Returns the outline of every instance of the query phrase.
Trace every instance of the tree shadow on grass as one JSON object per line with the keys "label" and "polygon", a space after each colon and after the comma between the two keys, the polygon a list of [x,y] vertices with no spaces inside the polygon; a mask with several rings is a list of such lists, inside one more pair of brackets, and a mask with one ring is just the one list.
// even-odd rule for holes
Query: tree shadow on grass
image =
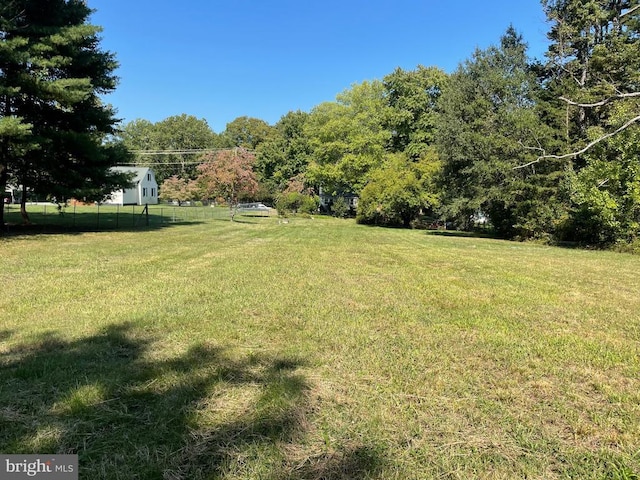
{"label": "tree shadow on grass", "polygon": [[180,226],[193,226],[200,225],[205,222],[199,221],[186,221],[162,222],[150,222],[148,226],[144,224],[140,225],[118,225],[105,223],[102,227],[96,224],[63,225],[52,223],[41,223],[37,222],[27,225],[17,224],[5,225],[5,230],[0,233],[0,237],[5,239],[25,237],[40,235],[76,235],[88,233],[113,232],[145,232],[170,228]]}
{"label": "tree shadow on grass", "polygon": [[452,237],[463,238],[471,238],[494,239],[504,239],[490,232],[480,231],[469,231],[447,230],[425,230],[427,235],[436,236]]}
{"label": "tree shadow on grass", "polygon": [[52,332],[0,355],[0,450],[4,453],[74,453],[79,455],[80,478],[133,479],[194,479],[219,478],[252,468],[261,469],[267,478],[335,479],[348,478],[344,472],[367,474],[379,465],[377,456],[368,456],[366,448],[334,453],[329,457],[295,467],[287,457],[287,449],[298,445],[309,426],[307,418],[311,410],[308,380],[297,371],[305,364],[301,359],[260,354],[233,356],[222,347],[198,343],[178,357],[158,358],[154,340],[129,324],[109,327],[97,335],[76,340],[67,340]]}
{"label": "tree shadow on grass", "polygon": [[381,474],[383,465],[382,457],[378,451],[370,446],[360,446],[346,448],[340,451],[327,453],[308,459],[291,471],[275,478],[279,480],[347,480],[367,478],[375,478]]}
{"label": "tree shadow on grass", "polygon": [[[218,222],[225,222],[228,224],[253,224],[251,225],[263,223],[263,221],[257,217],[250,218],[240,218],[236,215],[232,221],[229,217],[223,218],[215,218],[211,221]],[[267,218],[266,216],[262,218]]]}

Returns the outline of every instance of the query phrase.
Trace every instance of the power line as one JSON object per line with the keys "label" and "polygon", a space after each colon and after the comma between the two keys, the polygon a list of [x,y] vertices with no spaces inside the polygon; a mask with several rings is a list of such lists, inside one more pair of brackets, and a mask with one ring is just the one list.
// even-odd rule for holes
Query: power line
{"label": "power line", "polygon": [[217,151],[223,151],[219,150],[189,149],[191,150],[131,150],[131,153],[144,156],[147,155],[170,155],[179,154],[184,155],[195,154],[214,153]]}
{"label": "power line", "polygon": [[[174,149],[152,150],[131,150],[129,151],[137,156],[179,155],[195,155],[228,151],[234,151],[238,150],[238,146],[234,148],[219,148],[197,149]],[[198,165],[202,163],[201,161],[184,161],[166,162],[148,161],[144,162],[136,161],[138,162],[121,163],[122,166],[144,166],[167,165]],[[254,155],[256,152],[252,150],[243,149],[243,150]]]}
{"label": "power line", "polygon": [[[135,154],[144,156],[149,155],[184,155],[212,153],[216,153],[224,151],[230,151],[237,150],[234,148],[218,148],[216,149],[174,149],[152,150],[130,150],[130,152]],[[255,153],[255,151],[244,149],[247,153]]]}

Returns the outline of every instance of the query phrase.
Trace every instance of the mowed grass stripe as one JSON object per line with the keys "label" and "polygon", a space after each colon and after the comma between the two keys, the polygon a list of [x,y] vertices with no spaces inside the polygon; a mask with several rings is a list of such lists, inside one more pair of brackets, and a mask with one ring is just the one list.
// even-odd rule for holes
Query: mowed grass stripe
{"label": "mowed grass stripe", "polygon": [[215,220],[148,231],[94,233],[13,238],[3,242],[0,279],[7,286],[0,295],[3,376],[0,388],[0,451],[78,451],[83,470],[94,478],[601,478],[628,478],[639,471],[640,430],[639,331],[640,258],[612,253],[569,250],[486,239],[443,236],[417,231],[371,228],[340,220],[294,218],[285,224],[272,217],[243,223]]}

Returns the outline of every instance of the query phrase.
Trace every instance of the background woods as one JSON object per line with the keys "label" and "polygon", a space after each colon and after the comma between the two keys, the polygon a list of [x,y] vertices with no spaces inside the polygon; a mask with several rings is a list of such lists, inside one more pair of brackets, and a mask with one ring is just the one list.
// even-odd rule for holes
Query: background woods
{"label": "background woods", "polygon": [[213,179],[212,160],[221,161],[237,148],[253,158],[241,168],[253,184],[243,190],[242,198],[275,204],[301,204],[331,212],[336,205],[362,222],[383,225],[439,224],[469,231],[480,226],[503,238],[567,241],[599,246],[634,243],[640,230],[639,124],[640,116],[640,9],[635,1],[543,0],[540,7],[548,21],[549,46],[544,59],[529,58],[526,39],[511,25],[492,47],[476,50],[450,74],[435,66],[394,70],[382,79],[355,83],[331,100],[309,110],[287,112],[273,125],[252,116],[238,116],[218,134],[205,121],[183,113],[155,123],[140,118],[118,128],[111,107],[102,104],[100,96],[116,88],[114,55],[99,49],[98,28],[87,23],[88,7],[75,2],[49,2],[57,14],[45,15],[26,0],[3,6],[0,93],[0,184],[4,189],[11,184],[60,202],[73,196],[96,200],[128,179],[110,173],[110,166],[124,163],[152,166],[160,185],[160,198],[179,202],[217,198],[234,201],[237,195],[218,191],[222,178]]}

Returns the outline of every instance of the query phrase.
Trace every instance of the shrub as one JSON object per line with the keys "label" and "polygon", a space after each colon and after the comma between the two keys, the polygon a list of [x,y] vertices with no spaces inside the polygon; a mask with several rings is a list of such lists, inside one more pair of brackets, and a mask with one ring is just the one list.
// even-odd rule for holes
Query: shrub
{"label": "shrub", "polygon": [[275,205],[279,214],[285,216],[289,213],[302,213],[311,214],[317,211],[319,203],[317,197],[296,192],[290,192],[279,195]]}
{"label": "shrub", "polygon": [[306,195],[302,194],[302,200],[299,207],[299,213],[312,214],[318,211],[319,204],[319,200],[316,196]]}
{"label": "shrub", "polygon": [[343,197],[338,197],[333,203],[332,208],[332,212],[334,216],[340,218],[344,218],[348,216],[349,212],[349,205]]}

